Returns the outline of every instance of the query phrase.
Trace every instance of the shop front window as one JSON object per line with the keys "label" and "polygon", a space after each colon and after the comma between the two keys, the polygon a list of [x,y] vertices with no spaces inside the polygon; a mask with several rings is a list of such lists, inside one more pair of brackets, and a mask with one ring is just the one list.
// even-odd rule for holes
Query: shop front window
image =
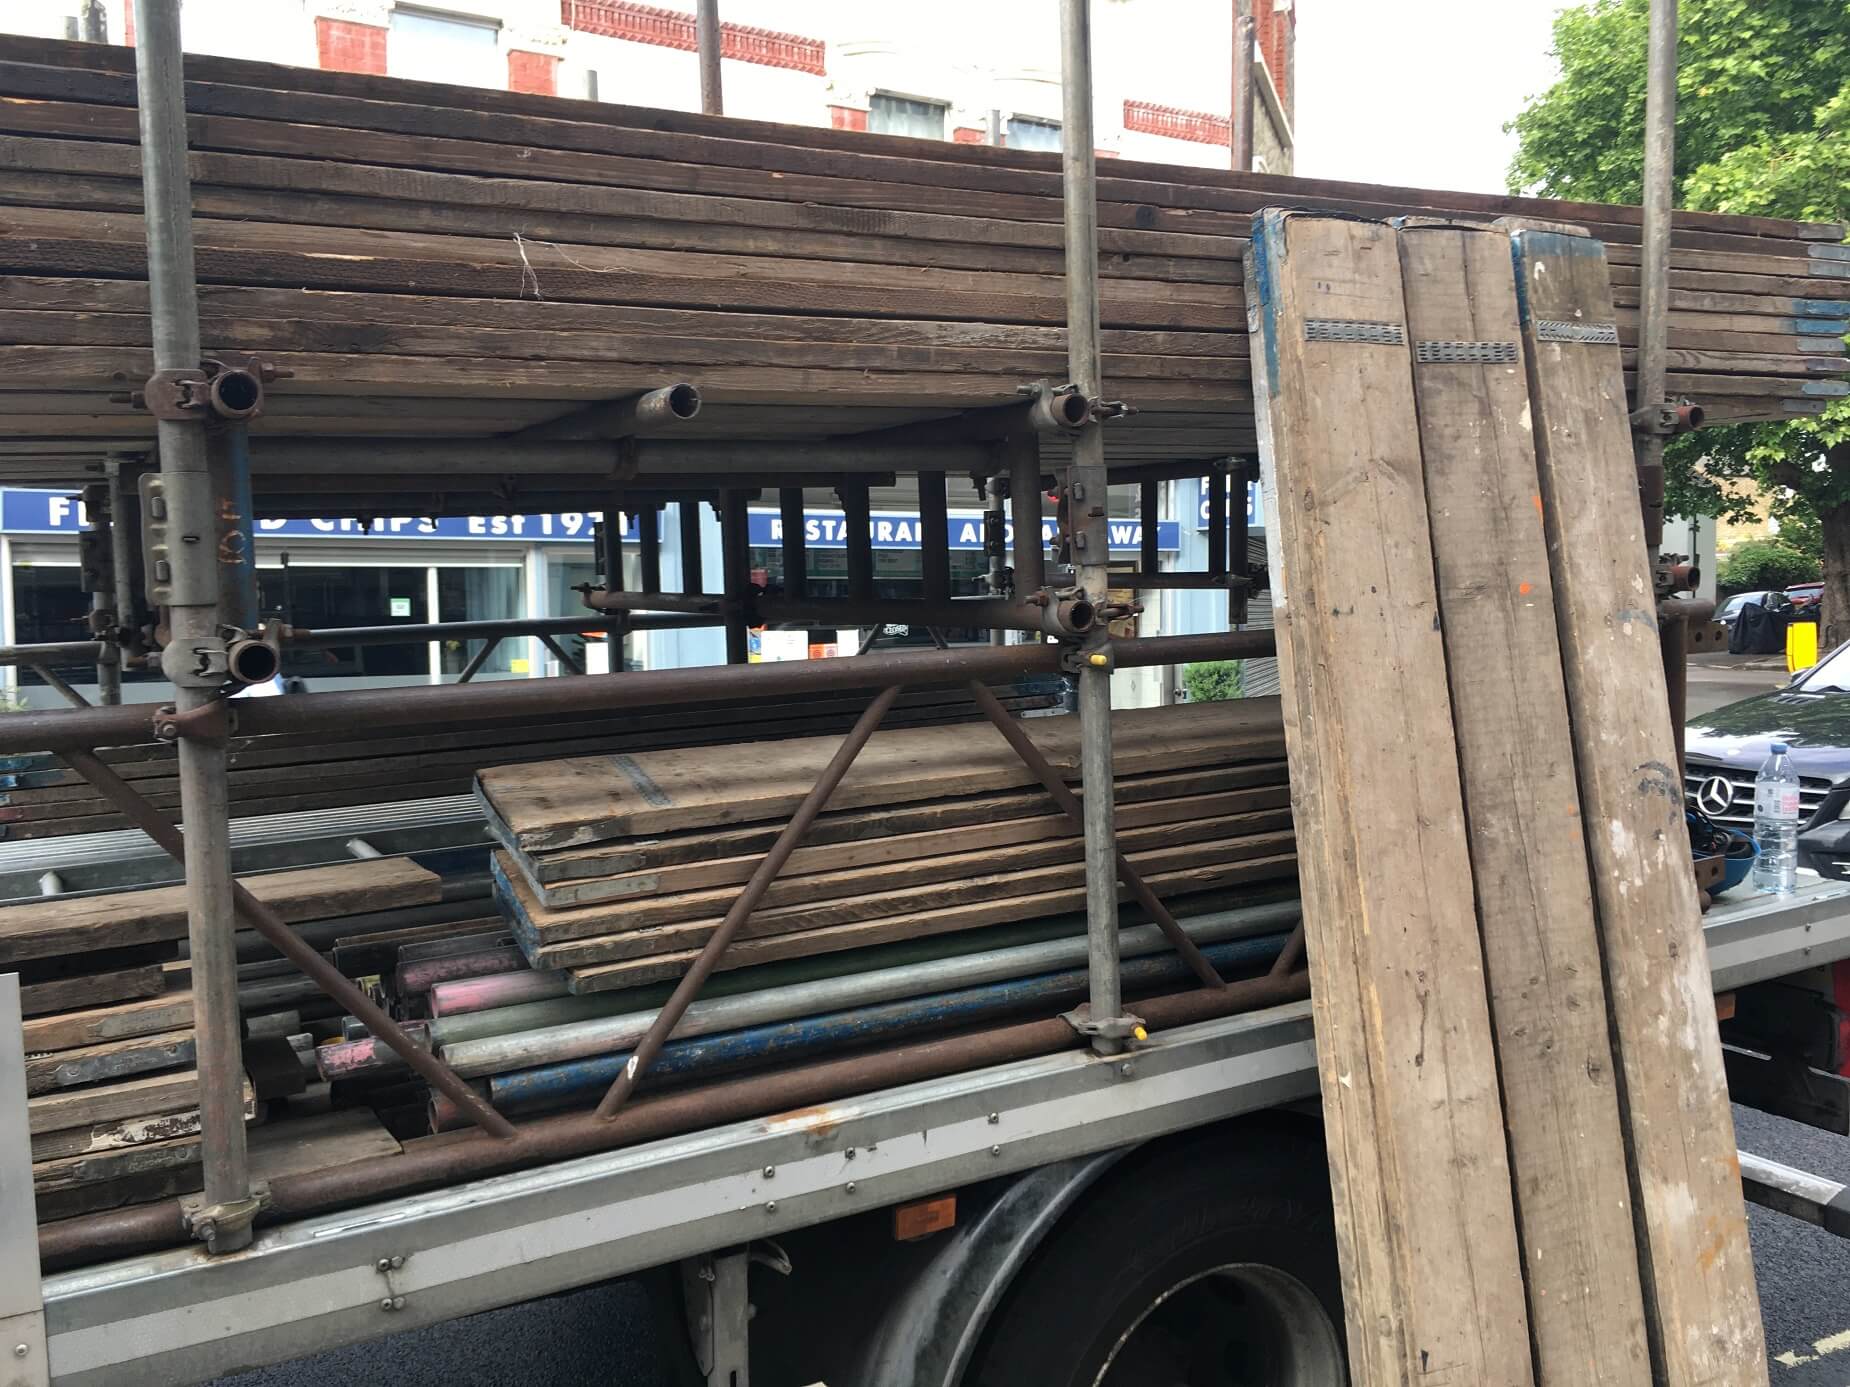
{"label": "shop front window", "polygon": [[[597,586],[601,581],[601,573],[587,551],[566,556],[549,554],[546,561],[548,605],[546,609],[552,616],[586,616],[587,632],[554,638],[589,672],[613,672],[613,664],[605,637],[589,629],[589,619],[595,616],[585,606],[579,588],[584,585]],[[639,590],[641,580],[640,557],[632,544],[624,549],[624,588],[630,591]],[[624,639],[620,665],[624,669],[641,669],[640,637],[630,636]]]}
{"label": "shop front window", "polygon": [[[521,616],[521,569],[512,566],[472,567],[438,567],[436,573],[440,621],[512,620]],[[474,677],[523,676],[529,672],[529,643],[523,638],[508,637],[496,642]],[[485,640],[446,638],[439,643],[439,671],[447,680],[456,678],[484,646]]]}
{"label": "shop front window", "polygon": [[[260,610],[267,618],[279,616],[292,626],[320,630],[360,626],[412,625],[429,622],[426,567],[316,566],[292,565],[257,570]],[[429,658],[425,643],[313,647],[284,645],[283,677],[303,680],[310,690],[327,680],[393,683],[428,678]]]}

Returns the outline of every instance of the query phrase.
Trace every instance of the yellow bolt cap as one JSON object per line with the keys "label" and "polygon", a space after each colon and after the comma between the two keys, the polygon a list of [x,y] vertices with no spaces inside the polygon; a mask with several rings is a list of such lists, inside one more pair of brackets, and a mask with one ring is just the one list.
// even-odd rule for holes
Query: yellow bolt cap
{"label": "yellow bolt cap", "polygon": [[1148,1033],[1145,1027],[1140,1025],[1133,1028],[1132,1035],[1134,1039],[1140,1042],[1148,1039]]}
{"label": "yellow bolt cap", "polygon": [[1094,667],[1105,667],[1109,662],[1107,656],[1101,653],[1093,653],[1088,658],[1089,664]]}

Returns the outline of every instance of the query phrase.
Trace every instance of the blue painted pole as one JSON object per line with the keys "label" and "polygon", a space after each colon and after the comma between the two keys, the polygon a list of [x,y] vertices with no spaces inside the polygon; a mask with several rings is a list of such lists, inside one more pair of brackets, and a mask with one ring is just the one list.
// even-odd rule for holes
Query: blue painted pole
{"label": "blue painted pole", "polygon": [[[915,1032],[987,1021],[1012,1013],[1040,1010],[1087,996],[1088,970],[1078,968],[705,1036],[672,1041],[662,1048],[649,1073],[659,1079],[704,1077],[892,1039]],[[493,1076],[486,1082],[491,1103],[505,1114],[527,1114],[573,1106],[593,1100],[624,1070],[629,1054],[620,1052]],[[1225,975],[1267,967],[1278,954],[1287,936],[1274,934],[1208,946],[1202,952]],[[1191,977],[1186,965],[1171,953],[1125,961],[1122,973],[1126,990],[1146,990]],[[464,1119],[439,1095],[433,1104],[433,1127],[442,1131]]]}

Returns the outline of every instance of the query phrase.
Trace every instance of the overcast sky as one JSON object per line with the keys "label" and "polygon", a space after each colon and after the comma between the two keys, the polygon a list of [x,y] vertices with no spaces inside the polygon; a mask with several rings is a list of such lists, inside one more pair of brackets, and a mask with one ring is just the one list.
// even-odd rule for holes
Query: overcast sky
{"label": "overcast sky", "polygon": [[1298,175],[1481,192],[1502,192],[1514,142],[1500,128],[1554,80],[1550,25],[1563,0],[1298,0],[1297,171]]}

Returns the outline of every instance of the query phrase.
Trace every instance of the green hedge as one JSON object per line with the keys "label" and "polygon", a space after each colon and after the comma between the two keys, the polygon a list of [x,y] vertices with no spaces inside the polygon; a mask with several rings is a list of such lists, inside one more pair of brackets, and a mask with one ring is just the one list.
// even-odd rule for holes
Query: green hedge
{"label": "green hedge", "polygon": [[1189,702],[1225,701],[1242,697],[1242,661],[1214,661],[1188,664],[1183,668],[1183,685]]}
{"label": "green hedge", "polygon": [[1819,581],[1822,576],[1822,567],[1818,560],[1776,541],[1748,541],[1738,545],[1718,567],[1716,578],[1719,591],[1730,594],[1747,591],[1783,589],[1794,584]]}

